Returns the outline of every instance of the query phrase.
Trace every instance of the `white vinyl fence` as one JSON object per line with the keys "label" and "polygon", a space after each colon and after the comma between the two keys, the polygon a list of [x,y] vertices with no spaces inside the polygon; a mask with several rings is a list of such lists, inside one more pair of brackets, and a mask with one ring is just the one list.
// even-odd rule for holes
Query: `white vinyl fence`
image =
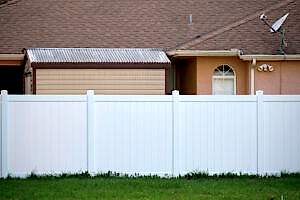
{"label": "white vinyl fence", "polygon": [[176,90],[170,96],[102,95],[93,95],[93,91],[88,91],[87,95],[7,95],[6,91],[1,91],[1,144],[1,176],[5,178],[9,175],[23,177],[31,173],[44,174],[76,173],[87,171],[91,174],[104,173],[109,171],[130,174],[173,176],[181,175],[194,171],[212,174],[227,173],[242,173],[263,175],[284,172],[300,172],[300,96],[276,96],[264,95],[259,91],[256,96],[191,96],[179,95]]}

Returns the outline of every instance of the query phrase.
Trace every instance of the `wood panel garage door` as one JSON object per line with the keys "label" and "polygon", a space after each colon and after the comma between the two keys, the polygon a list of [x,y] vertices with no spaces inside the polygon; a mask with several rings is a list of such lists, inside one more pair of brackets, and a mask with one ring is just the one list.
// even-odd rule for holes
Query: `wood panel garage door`
{"label": "wood panel garage door", "polygon": [[86,90],[95,90],[95,94],[165,94],[165,69],[36,69],[36,94],[86,94]]}

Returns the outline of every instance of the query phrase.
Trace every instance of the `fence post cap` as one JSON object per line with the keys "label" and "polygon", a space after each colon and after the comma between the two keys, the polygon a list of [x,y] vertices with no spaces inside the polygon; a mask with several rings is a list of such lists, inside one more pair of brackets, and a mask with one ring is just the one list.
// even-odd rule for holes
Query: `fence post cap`
{"label": "fence post cap", "polygon": [[264,92],[262,90],[258,90],[257,92],[256,90],[256,95],[263,95]]}
{"label": "fence post cap", "polygon": [[1,90],[1,95],[7,95],[8,93],[8,91],[6,90]]}
{"label": "fence post cap", "polygon": [[172,95],[179,95],[179,91],[177,90],[173,90],[172,93]]}

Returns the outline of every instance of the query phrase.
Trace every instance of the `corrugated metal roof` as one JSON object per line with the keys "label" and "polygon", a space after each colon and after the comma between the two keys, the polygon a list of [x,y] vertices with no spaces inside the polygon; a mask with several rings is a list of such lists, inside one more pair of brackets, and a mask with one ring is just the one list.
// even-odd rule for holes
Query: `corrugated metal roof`
{"label": "corrugated metal roof", "polygon": [[152,49],[130,48],[31,48],[27,50],[27,54],[30,62],[35,63],[131,63],[164,64],[169,64],[171,63],[166,54],[162,50],[158,49]]}

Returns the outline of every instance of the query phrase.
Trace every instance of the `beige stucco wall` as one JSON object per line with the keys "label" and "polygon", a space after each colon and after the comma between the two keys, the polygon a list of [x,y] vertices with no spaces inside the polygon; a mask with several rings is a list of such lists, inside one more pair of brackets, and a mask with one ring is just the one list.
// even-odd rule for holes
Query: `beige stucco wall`
{"label": "beige stucco wall", "polygon": [[[237,57],[215,57],[211,56],[211,57],[192,57],[183,59],[180,63],[180,70],[176,71],[177,88],[181,94],[199,94],[208,95],[212,94],[212,78],[214,69],[223,64],[228,64],[233,68],[236,74],[236,90],[238,95],[245,95],[250,94],[250,73],[249,69],[250,61],[244,61]],[[300,95],[300,61],[257,61],[254,71],[254,91],[263,90],[265,94],[296,94]],[[258,72],[257,67],[263,64],[267,64],[273,66],[275,70],[272,72]],[[196,86],[195,83],[195,78],[196,80]]]}
{"label": "beige stucco wall", "polygon": [[259,66],[263,64],[267,64],[273,66],[275,70],[272,72],[258,72],[256,68],[255,71],[255,90],[263,90],[265,95],[266,94],[300,94],[300,61],[260,61],[259,63],[258,61],[256,66]]}
{"label": "beige stucco wall", "polygon": [[233,68],[236,74],[236,90],[238,95],[244,95],[249,93],[248,84],[249,80],[248,75],[248,63],[246,62],[241,61],[238,57],[198,57],[197,60],[197,94],[209,95],[212,94],[212,78],[214,69],[219,66],[223,64],[227,64]]}

